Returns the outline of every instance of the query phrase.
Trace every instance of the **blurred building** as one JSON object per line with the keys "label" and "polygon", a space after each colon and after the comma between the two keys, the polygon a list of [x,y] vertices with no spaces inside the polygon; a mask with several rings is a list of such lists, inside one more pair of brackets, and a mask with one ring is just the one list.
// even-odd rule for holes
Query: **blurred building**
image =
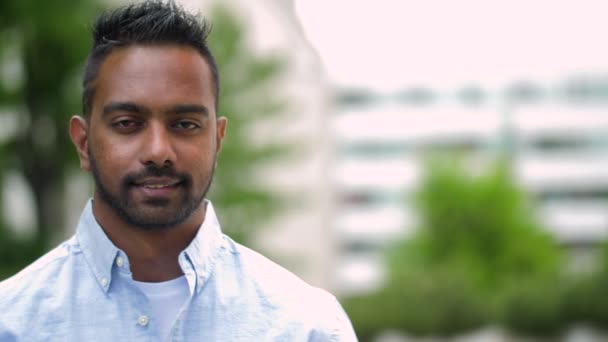
{"label": "blurred building", "polygon": [[333,224],[340,237],[340,255],[335,282],[344,293],[366,292],[380,286],[384,275],[381,251],[390,241],[408,236],[416,226],[416,216],[411,207],[410,198],[421,178],[424,151],[437,150],[466,154],[473,162],[482,164],[505,152],[510,156],[517,181],[538,201],[540,220],[571,254],[570,265],[575,271],[592,267],[593,247],[608,237],[608,78],[594,75],[571,78],[566,75],[558,84],[515,82],[503,90],[493,92],[474,85],[442,92],[422,87],[414,87],[391,93],[360,89],[344,89],[338,99],[339,107],[331,125],[337,142],[336,163],[332,177],[335,190],[338,195],[338,209]]}
{"label": "blurred building", "polygon": [[607,155],[607,49],[600,42],[604,23],[597,15],[605,11],[605,3],[511,1],[498,4],[478,0],[444,3],[439,11],[435,3],[416,1],[345,1],[295,0],[307,34],[320,51],[333,84],[339,85],[335,111],[331,118],[332,136],[335,141],[331,176],[335,202],[332,223],[336,236],[337,256],[333,282],[343,293],[366,292],[381,285],[384,271],[381,252],[391,241],[408,236],[418,224],[411,205],[411,197],[422,176],[422,157],[427,150],[441,150],[467,154],[474,164],[482,165],[502,153],[509,153],[516,180],[538,200],[540,221],[572,255],[570,267],[577,271],[592,267],[593,246],[608,236]]}

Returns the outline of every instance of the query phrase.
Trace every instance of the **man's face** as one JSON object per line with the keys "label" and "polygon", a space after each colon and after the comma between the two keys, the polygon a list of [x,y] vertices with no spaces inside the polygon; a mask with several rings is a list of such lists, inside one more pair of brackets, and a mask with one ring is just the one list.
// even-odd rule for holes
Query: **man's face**
{"label": "man's face", "polygon": [[93,173],[96,186],[95,200],[112,211],[125,222],[133,226],[149,229],[171,227],[184,222],[199,208],[210,185],[226,123],[225,118],[217,118],[215,113],[212,75],[207,63],[195,49],[173,45],[137,46],[116,49],[104,60],[95,83],[96,91],[89,120],[86,126],[86,140],[80,144],[75,136],[79,130],[71,128],[72,137],[79,151],[81,167]]}

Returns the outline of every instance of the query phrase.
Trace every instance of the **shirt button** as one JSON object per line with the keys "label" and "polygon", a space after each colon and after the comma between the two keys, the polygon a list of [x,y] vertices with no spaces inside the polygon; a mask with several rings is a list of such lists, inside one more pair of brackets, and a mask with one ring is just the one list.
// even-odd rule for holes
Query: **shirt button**
{"label": "shirt button", "polygon": [[108,283],[108,279],[106,278],[102,278],[101,281],[101,285],[104,287],[106,287]]}
{"label": "shirt button", "polygon": [[141,326],[147,326],[149,322],[149,320],[148,316],[144,315],[141,315],[138,319],[138,324]]}
{"label": "shirt button", "polygon": [[121,257],[117,257],[116,261],[116,265],[119,267],[122,267],[124,264],[124,259]]}

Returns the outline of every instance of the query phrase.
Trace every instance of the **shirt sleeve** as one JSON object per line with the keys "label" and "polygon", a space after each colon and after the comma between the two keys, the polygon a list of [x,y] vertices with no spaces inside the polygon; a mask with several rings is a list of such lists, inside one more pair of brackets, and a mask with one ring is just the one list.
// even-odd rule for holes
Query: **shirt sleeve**
{"label": "shirt sleeve", "polygon": [[324,321],[319,323],[322,328],[310,335],[309,342],[325,342],[329,341],[336,342],[358,342],[357,338],[350,320],[339,302],[333,295],[326,293],[330,297],[327,303],[326,312],[320,314]]}
{"label": "shirt sleeve", "polygon": [[352,341],[356,342],[357,338],[350,320],[342,307],[335,297],[333,298],[336,308],[336,327],[331,340],[334,341],[346,342],[346,341],[350,342]]}

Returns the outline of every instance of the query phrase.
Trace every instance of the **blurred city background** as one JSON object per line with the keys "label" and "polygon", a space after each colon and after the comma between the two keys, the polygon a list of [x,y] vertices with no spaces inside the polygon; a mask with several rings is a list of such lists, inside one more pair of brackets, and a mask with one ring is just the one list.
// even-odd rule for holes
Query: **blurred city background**
{"label": "blurred city background", "polygon": [[[211,195],[226,234],[274,259],[314,285],[328,289],[340,298],[361,341],[608,341],[608,131],[608,48],[603,40],[608,24],[604,18],[608,5],[601,1],[434,1],[210,0],[181,0],[186,8],[201,12],[214,22],[210,42],[219,64],[222,81],[220,112],[230,120]],[[0,280],[11,275],[73,233],[79,215],[92,190],[91,178],[78,169],[76,154],[67,136],[68,117],[80,112],[80,74],[90,43],[89,26],[100,9],[124,3],[120,0],[75,2],[67,1],[8,0],[0,3]]]}

